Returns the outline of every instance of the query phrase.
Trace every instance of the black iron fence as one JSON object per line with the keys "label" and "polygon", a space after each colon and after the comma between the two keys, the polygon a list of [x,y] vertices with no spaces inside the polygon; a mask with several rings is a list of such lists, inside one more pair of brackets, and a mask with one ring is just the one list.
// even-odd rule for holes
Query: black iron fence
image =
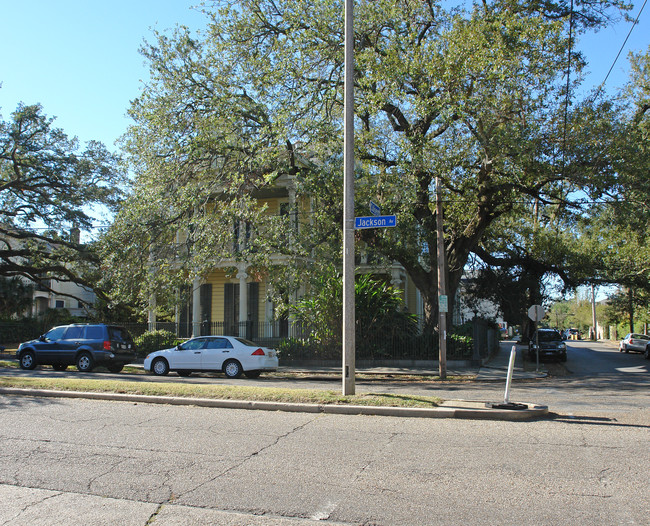
{"label": "black iron fence", "polygon": [[[293,320],[281,320],[270,322],[244,322],[240,323],[204,322],[195,325],[190,323],[158,322],[154,324],[142,323],[116,322],[129,330],[139,347],[142,355],[153,350],[171,346],[193,335],[226,335],[242,337],[263,346],[275,348],[279,353],[281,365],[309,363],[330,364],[340,364],[342,355],[340,337],[336,336],[329,339],[316,336],[309,326]],[[405,366],[415,366],[438,360],[439,354],[438,336],[436,332],[424,332],[414,329],[413,324],[394,325],[377,333],[370,328],[358,327],[355,348],[356,361],[360,364],[394,365],[398,362]],[[499,332],[481,320],[477,320],[469,331],[465,328],[464,335],[450,331],[447,338],[447,360],[481,361],[498,348]],[[34,321],[15,323],[0,323],[0,345],[13,344],[35,338],[49,329]]]}
{"label": "black iron fence", "polygon": [[[170,334],[182,339],[197,335],[225,335],[241,337],[263,346],[274,348],[278,351],[282,364],[319,363],[340,363],[342,354],[340,338],[317,338],[311,327],[297,321],[280,320],[271,322],[243,322],[239,323],[203,322],[195,325],[191,323],[158,322],[154,324],[140,324],[122,323],[136,338],[147,333],[154,337],[153,330],[159,335],[160,341],[169,341]],[[358,326],[355,347],[356,360],[361,363],[368,362],[378,365],[382,363],[409,362],[404,365],[413,365],[417,362],[437,361],[439,356],[438,333],[414,331],[412,324],[405,323],[403,327],[394,324],[390,329],[375,333]],[[448,333],[447,344],[447,360],[480,360],[486,358],[498,345],[499,333],[484,323],[477,323],[473,331],[473,336]]]}

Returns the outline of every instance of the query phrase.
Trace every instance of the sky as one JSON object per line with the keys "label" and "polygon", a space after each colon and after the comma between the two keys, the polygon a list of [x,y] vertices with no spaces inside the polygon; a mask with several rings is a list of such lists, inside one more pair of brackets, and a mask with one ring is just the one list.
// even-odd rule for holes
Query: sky
{"label": "sky", "polygon": [[[153,41],[153,29],[165,31],[179,24],[195,29],[204,28],[206,17],[193,7],[200,0],[113,0],[109,2],[92,0],[0,0],[0,115],[7,121],[19,102],[27,104],[41,103],[46,115],[56,118],[55,125],[81,141],[98,140],[114,151],[114,141],[125,132],[130,121],[126,115],[130,101],[139,95],[142,83],[147,78],[148,70],[138,50],[145,40]],[[587,80],[587,87],[600,84],[605,78],[629,31],[630,24],[621,23],[614,27],[584,38],[577,46],[587,54],[591,73]],[[606,89],[611,92],[622,86],[627,77],[629,51],[646,51],[650,44],[650,5],[643,12],[606,85]],[[643,2],[639,1],[631,13],[635,18]]]}
{"label": "sky", "polygon": [[0,113],[5,121],[21,102],[28,104],[40,103],[46,115],[56,118],[55,125],[61,128],[70,136],[77,136],[83,144],[89,140],[100,140],[112,151],[115,140],[126,131],[129,121],[126,114],[130,101],[138,96],[144,79],[148,77],[148,70],[138,50],[145,40],[153,42],[153,28],[162,31],[180,24],[195,28],[204,26],[205,16],[192,8],[199,0],[114,0],[108,1],[86,0],[0,0]]}

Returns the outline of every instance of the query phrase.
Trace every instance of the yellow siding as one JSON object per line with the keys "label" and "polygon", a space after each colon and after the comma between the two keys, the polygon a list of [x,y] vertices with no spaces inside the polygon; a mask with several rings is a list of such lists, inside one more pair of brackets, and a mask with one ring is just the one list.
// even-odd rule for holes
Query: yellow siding
{"label": "yellow siding", "polygon": [[214,270],[207,276],[206,283],[212,284],[212,291],[211,320],[213,322],[223,322],[224,318],[224,285],[227,281],[225,273],[223,270]]}
{"label": "yellow siding", "polygon": [[[212,285],[212,289],[211,322],[223,322],[225,317],[224,306],[224,284],[231,282],[231,277],[226,275],[224,270],[216,269],[208,275],[205,282]],[[266,278],[262,276],[259,287],[258,319],[261,321],[266,321],[265,317],[266,313],[266,299],[268,284]],[[248,282],[252,282],[249,278]]]}
{"label": "yellow siding", "polygon": [[259,283],[259,294],[258,315],[258,319],[261,323],[266,321],[266,295],[267,283],[265,278]]}
{"label": "yellow siding", "polygon": [[279,207],[279,203],[277,198],[273,198],[273,199],[264,200],[259,202],[261,207],[265,205],[267,206],[266,214],[269,215],[275,215],[278,213]]}

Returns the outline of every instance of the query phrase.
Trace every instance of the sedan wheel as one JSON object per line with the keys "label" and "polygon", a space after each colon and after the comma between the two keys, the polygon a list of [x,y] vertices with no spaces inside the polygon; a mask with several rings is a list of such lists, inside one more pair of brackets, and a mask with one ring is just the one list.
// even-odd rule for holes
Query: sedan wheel
{"label": "sedan wheel", "polygon": [[223,369],[225,375],[229,378],[239,378],[243,372],[241,364],[235,360],[228,360],[224,365]]}
{"label": "sedan wheel", "polygon": [[94,366],[93,359],[91,355],[87,353],[83,353],[78,357],[77,362],[77,369],[81,372],[91,372]]}
{"label": "sedan wheel", "polygon": [[650,346],[647,346],[644,355],[645,359],[646,359],[650,360]]}
{"label": "sedan wheel", "polygon": [[156,358],[152,364],[152,372],[157,375],[161,376],[169,374],[169,366],[167,361],[163,358]]}
{"label": "sedan wheel", "polygon": [[20,358],[20,366],[22,369],[29,370],[36,368],[36,362],[34,354],[30,351],[29,351],[22,354]]}

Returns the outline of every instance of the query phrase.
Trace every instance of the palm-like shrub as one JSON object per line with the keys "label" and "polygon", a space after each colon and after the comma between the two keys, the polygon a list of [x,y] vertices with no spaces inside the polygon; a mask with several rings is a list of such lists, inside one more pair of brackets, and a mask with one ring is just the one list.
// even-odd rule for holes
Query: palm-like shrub
{"label": "palm-like shrub", "polygon": [[[360,358],[371,358],[384,357],[395,354],[394,349],[403,347],[399,344],[413,337],[417,330],[417,316],[405,312],[402,291],[392,286],[384,280],[370,275],[358,275],[355,281],[356,355]],[[294,311],[296,318],[311,329],[311,339],[328,349],[335,349],[340,354],[342,335],[342,274],[331,266],[312,287],[312,293],[295,306]]]}

